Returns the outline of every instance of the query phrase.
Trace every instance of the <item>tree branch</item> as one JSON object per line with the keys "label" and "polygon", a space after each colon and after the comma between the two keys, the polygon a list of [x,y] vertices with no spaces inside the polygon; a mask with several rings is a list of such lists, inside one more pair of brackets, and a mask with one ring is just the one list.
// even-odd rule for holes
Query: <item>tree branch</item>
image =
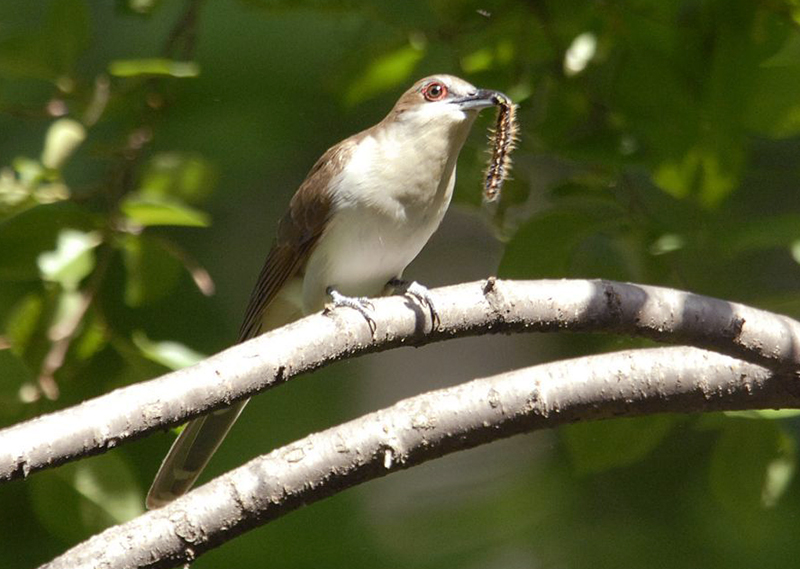
{"label": "tree branch", "polygon": [[406,297],[392,297],[374,300],[377,329],[373,337],[361,314],[345,309],[317,314],[224,351],[193,366],[156,379],[120,389],[77,406],[28,421],[0,431],[0,481],[7,481],[87,455],[96,454],[165,426],[174,425],[265,390],[334,361],[409,344],[421,345],[446,339],[492,333],[557,331],[606,332],[639,336],[711,349],[780,371],[795,372],[800,366],[800,323],[786,317],[738,304],[669,289],[604,281],[568,280],[519,282],[490,279],[430,291],[441,320],[439,328],[431,332],[428,312]]}
{"label": "tree branch", "polygon": [[578,421],[667,412],[690,412],[800,406],[800,392],[793,374],[783,374],[714,353],[692,348],[660,348],[578,358],[519,370],[410,398],[393,406],[305,438],[253,460],[165,506],[87,540],[45,566],[41,569],[172,567],[188,563],[201,554],[254,527],[353,486],[447,454],[516,434]]}

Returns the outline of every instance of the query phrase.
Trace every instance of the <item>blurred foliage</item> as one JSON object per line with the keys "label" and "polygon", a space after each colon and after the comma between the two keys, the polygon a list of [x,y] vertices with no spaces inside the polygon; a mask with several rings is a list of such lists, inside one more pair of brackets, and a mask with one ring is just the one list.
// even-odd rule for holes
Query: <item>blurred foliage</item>
{"label": "blurred foliage", "polygon": [[[247,294],[284,204],[314,159],[330,144],[378,120],[408,83],[430,72],[454,72],[481,86],[502,89],[520,104],[521,137],[514,173],[495,212],[483,214],[507,248],[498,273],[507,278],[602,277],[671,286],[748,303],[800,318],[800,7],[796,0],[629,0],[625,2],[491,1],[373,2],[290,0],[118,0],[113,4],[78,0],[4,0],[0,11],[0,424],[9,425],[190,363],[231,343]],[[380,518],[362,488],[294,514],[200,559],[193,566],[372,566],[439,567],[791,567],[800,555],[795,527],[800,511],[800,487],[796,479],[798,419],[784,411],[700,417],[652,417],[566,427],[551,448],[524,439],[513,471],[436,499],[405,505]],[[168,442],[154,438],[0,487],[0,531],[0,551],[6,567],[33,567],[100,529],[140,513],[143,494]],[[349,405],[334,383],[315,379],[264,397],[265,420],[252,419],[238,437],[267,438],[261,449],[333,423]],[[483,136],[472,136],[462,154],[456,201],[479,214],[480,174],[487,156]],[[557,344],[561,356],[641,343],[565,336]],[[236,465],[235,442],[221,450],[220,464]],[[401,477],[391,477],[376,487],[387,489]]]}

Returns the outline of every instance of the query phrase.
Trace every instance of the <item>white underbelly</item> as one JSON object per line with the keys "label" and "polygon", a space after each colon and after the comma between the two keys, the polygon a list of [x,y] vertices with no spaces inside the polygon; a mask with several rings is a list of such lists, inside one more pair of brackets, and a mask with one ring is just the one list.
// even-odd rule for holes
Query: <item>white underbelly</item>
{"label": "white underbelly", "polygon": [[390,279],[401,276],[407,265],[417,256],[439,224],[444,211],[424,221],[400,220],[387,216],[352,208],[338,211],[310,258],[306,268],[303,286],[303,304],[306,312],[319,310],[327,300],[326,289],[330,286],[346,296],[375,296],[381,294]]}
{"label": "white underbelly", "polygon": [[[469,125],[466,121],[464,130],[454,142],[450,130],[432,128],[424,131],[430,135],[421,140],[419,131],[406,128],[384,128],[378,137],[368,136],[361,140],[344,168],[331,183],[335,197],[329,223],[307,262],[303,285],[303,308],[306,313],[321,309],[327,300],[326,289],[330,287],[347,296],[376,296],[383,292],[388,281],[401,275],[405,268],[417,255],[440,224],[450,201],[455,181],[455,161]],[[408,140],[409,132],[416,136],[414,140]]]}

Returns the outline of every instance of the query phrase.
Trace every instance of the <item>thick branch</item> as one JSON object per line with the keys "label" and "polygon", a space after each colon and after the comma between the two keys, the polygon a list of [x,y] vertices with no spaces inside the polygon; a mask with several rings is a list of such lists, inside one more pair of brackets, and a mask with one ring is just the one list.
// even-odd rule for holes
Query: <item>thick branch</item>
{"label": "thick branch", "polygon": [[780,374],[721,355],[692,348],[661,348],[587,357],[523,369],[410,398],[391,407],[310,436],[258,458],[201,487],[165,507],[108,530],[79,545],[43,567],[48,569],[172,567],[188,563],[204,552],[256,526],[358,484],[454,452],[505,437],[577,421],[667,412],[686,412],[800,406],[800,393],[791,374]]}
{"label": "thick branch", "polygon": [[800,324],[792,319],[733,303],[669,289],[604,281],[573,280],[519,282],[488,280],[431,290],[442,324],[431,333],[428,312],[406,297],[390,297],[374,301],[377,330],[373,338],[360,313],[340,308],[329,315],[317,314],[219,353],[194,366],[104,395],[69,409],[44,416],[0,431],[0,481],[9,480],[86,455],[95,454],[164,426],[173,425],[264,390],[336,360],[410,344],[419,345],[446,339],[487,333],[558,330],[612,332],[707,348],[778,370],[794,371],[800,368]]}

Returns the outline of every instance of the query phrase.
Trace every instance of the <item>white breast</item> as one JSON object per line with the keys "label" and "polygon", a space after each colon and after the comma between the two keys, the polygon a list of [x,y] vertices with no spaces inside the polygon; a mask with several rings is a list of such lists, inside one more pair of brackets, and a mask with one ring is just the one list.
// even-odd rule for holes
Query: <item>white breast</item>
{"label": "white breast", "polygon": [[327,300],[326,290],[330,285],[347,296],[375,296],[381,293],[390,279],[401,276],[404,269],[417,255],[440,224],[452,197],[457,157],[472,121],[463,115],[463,128],[453,129],[451,124],[443,124],[441,129],[429,125],[419,130],[407,124],[379,130],[378,134],[362,138],[342,172],[332,181],[335,199],[331,220],[308,262],[303,283],[303,305],[306,313],[320,309]]}

